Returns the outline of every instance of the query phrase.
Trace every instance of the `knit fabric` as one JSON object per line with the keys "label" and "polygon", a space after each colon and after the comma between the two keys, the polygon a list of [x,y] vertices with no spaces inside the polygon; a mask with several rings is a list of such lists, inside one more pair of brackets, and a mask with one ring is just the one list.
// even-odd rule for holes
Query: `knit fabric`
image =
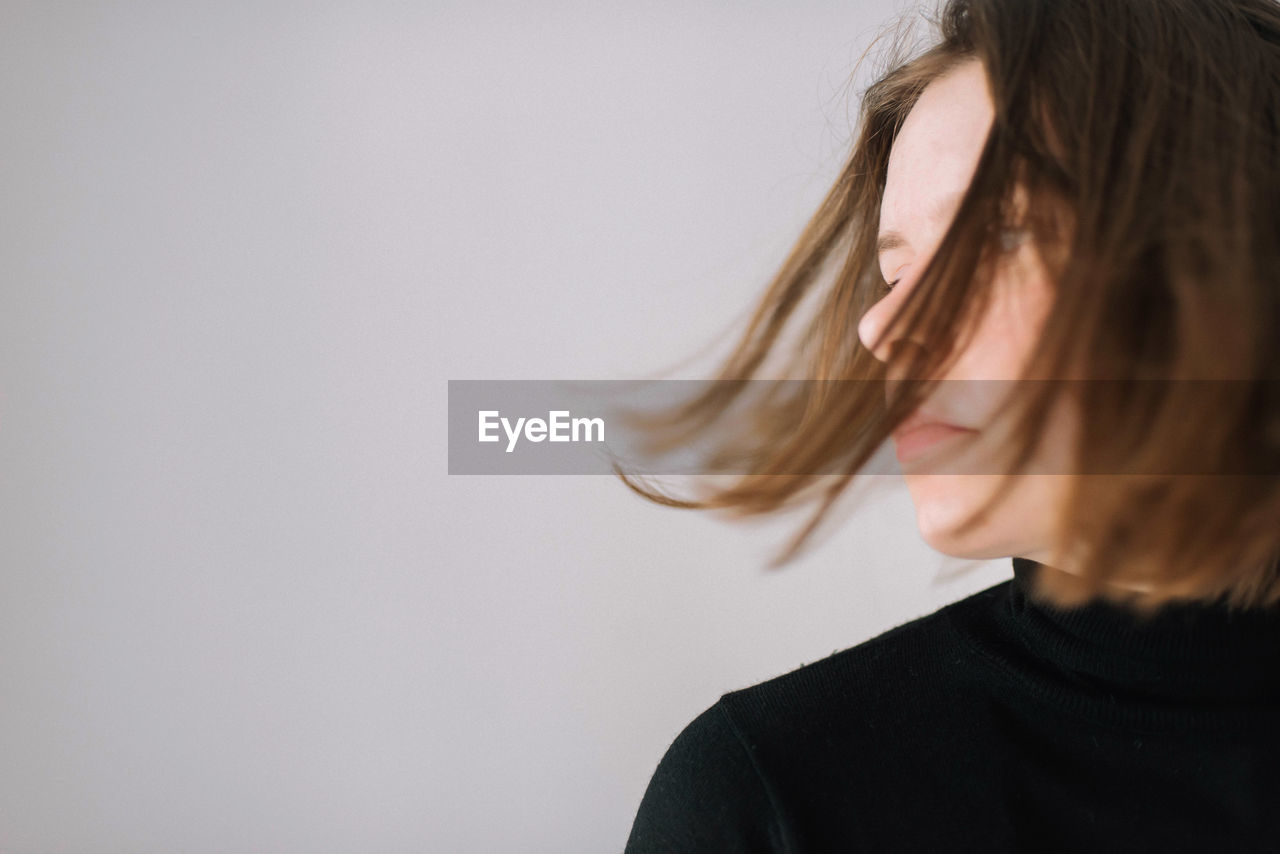
{"label": "knit fabric", "polygon": [[682,731],[661,759],[640,805],[626,848],[627,854],[706,852],[1037,852],[1215,852],[1280,852],[1280,609],[1233,612],[1220,603],[1177,603],[1147,621],[1120,605],[1098,600],[1076,609],[1058,609],[1031,596],[1032,580],[1042,565],[1015,557],[1013,578],[789,674],[723,696]]}

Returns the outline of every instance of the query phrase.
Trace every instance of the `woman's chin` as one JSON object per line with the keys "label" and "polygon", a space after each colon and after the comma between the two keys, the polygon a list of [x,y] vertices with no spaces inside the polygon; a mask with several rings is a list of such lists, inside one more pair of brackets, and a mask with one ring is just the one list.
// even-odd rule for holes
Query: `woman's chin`
{"label": "woman's chin", "polygon": [[961,532],[961,526],[988,498],[995,479],[983,476],[926,475],[909,478],[908,486],[916,511],[917,526],[922,539],[934,550],[952,557],[969,560],[989,560],[1030,552],[1041,553],[1043,536],[1040,529],[1049,515],[1044,507],[1036,508],[1012,496],[995,507],[987,517],[981,518],[967,531]]}

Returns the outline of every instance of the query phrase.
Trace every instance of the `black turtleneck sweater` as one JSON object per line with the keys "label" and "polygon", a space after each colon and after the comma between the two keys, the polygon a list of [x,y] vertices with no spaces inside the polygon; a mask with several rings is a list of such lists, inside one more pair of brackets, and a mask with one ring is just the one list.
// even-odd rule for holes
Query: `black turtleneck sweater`
{"label": "black turtleneck sweater", "polygon": [[626,847],[627,854],[797,852],[1161,852],[1280,852],[1280,610],[1231,612],[1218,603],[1177,603],[1147,622],[1118,604],[1098,600],[1069,611],[1032,598],[1032,578],[1042,565],[1015,557],[1013,578],[794,672],[724,696],[683,730],[662,758],[643,798]]}

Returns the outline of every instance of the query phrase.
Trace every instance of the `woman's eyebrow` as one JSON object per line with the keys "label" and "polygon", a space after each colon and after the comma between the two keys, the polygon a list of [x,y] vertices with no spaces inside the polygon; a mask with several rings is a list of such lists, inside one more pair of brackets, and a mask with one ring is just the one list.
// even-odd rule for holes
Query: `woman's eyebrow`
{"label": "woman's eyebrow", "polygon": [[890,231],[882,234],[878,237],[876,246],[877,256],[881,255],[891,250],[909,245],[908,241],[900,232],[894,231]]}
{"label": "woman's eyebrow", "polygon": [[[933,221],[937,221],[953,213],[965,191],[956,191],[940,197],[930,210],[930,214]],[[901,232],[895,230],[891,230],[878,235],[876,246],[877,256],[894,249],[911,246],[909,242]]]}

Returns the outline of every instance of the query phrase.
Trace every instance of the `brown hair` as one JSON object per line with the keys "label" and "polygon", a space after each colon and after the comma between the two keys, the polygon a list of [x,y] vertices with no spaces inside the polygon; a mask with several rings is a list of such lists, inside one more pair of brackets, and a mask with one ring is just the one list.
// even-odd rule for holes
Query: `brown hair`
{"label": "brown hair", "polygon": [[[759,416],[725,428],[723,416],[741,401],[744,383],[716,382],[652,426],[655,446],[675,446],[695,435],[714,435],[724,458],[752,459],[751,471],[699,498],[677,499],[624,474],[629,487],[669,506],[724,509],[751,516],[816,499],[817,509],[782,556],[791,558],[889,435],[923,400],[960,348],[956,336],[982,315],[1017,189],[1026,193],[1020,221],[1056,282],[1054,302],[1024,376],[1107,379],[1078,386],[1084,420],[1075,452],[1077,471],[1060,523],[1080,557],[1077,573],[1040,574],[1045,594],[1066,605],[1113,593],[1106,582],[1125,573],[1154,582],[1155,591],[1130,600],[1144,614],[1173,599],[1222,597],[1235,608],[1280,602],[1280,404],[1275,383],[1280,341],[1280,6],[1273,0],[950,0],[933,21],[941,36],[932,47],[894,66],[864,92],[852,154],[770,285],[716,379],[723,381],[762,378],[766,359],[783,358],[781,376],[810,380],[872,380],[847,384],[803,383],[750,403]],[[885,331],[935,345],[891,357],[908,378],[896,399],[885,401],[886,367],[858,340],[857,321],[887,291],[876,267],[876,234],[890,151],[899,129],[924,87],[962,61],[977,58],[985,70],[996,115],[971,183],[933,258]],[[1059,391],[1051,382],[1024,396],[1009,474],[1021,473]],[[1087,474],[1124,471],[1126,466],[1170,474],[1129,478]],[[966,531],[1004,496],[999,493],[965,523]]]}

